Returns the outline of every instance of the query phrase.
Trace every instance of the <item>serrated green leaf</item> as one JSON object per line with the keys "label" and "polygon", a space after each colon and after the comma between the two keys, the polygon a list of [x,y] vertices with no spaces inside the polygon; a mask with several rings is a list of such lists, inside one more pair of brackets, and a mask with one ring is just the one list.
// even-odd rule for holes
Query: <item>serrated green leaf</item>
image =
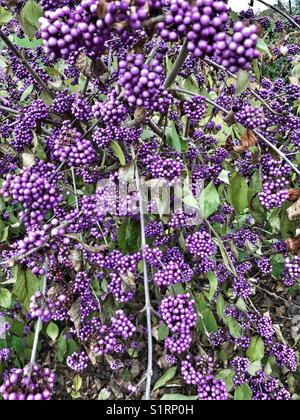
{"label": "serrated green leaf", "polygon": [[81,376],[77,375],[76,375],[73,380],[73,387],[75,391],[75,392],[79,392],[82,387],[82,380]]}
{"label": "serrated green leaf", "polygon": [[221,371],[216,375],[216,379],[221,379],[225,382],[228,393],[232,391],[234,387],[233,379],[235,375],[235,374],[234,370],[230,369],[225,369]]}
{"label": "serrated green leaf", "polygon": [[234,318],[230,317],[228,318],[228,322],[227,324],[231,335],[236,338],[241,338],[242,336],[242,329],[240,325]]}
{"label": "serrated green leaf", "polygon": [[272,58],[272,55],[270,51],[268,46],[264,40],[260,38],[257,43],[257,49],[263,54],[265,54],[269,56],[269,58]]}
{"label": "serrated green leaf", "polygon": [[18,271],[18,276],[14,285],[13,294],[19,301],[24,308],[28,310],[31,297],[38,291],[41,291],[42,289],[43,280],[39,278],[32,274],[30,270],[25,271],[21,269]]}
{"label": "serrated green leaf", "polygon": [[64,334],[62,334],[59,338],[57,343],[57,347],[58,353],[57,352],[58,358],[58,360],[62,363],[67,352],[67,342]]}
{"label": "serrated green leaf", "polygon": [[164,373],[156,383],[153,390],[155,391],[156,390],[163,387],[175,377],[177,371],[177,367],[171,367]]}

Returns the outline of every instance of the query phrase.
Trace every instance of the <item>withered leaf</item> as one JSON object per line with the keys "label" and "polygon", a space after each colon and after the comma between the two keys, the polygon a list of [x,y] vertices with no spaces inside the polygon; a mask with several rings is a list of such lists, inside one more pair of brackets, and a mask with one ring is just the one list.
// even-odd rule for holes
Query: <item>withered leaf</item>
{"label": "withered leaf", "polygon": [[73,249],[70,251],[69,258],[72,263],[74,270],[77,272],[81,271],[82,265],[82,253],[80,252],[76,249]]}
{"label": "withered leaf", "polygon": [[81,300],[79,297],[72,305],[68,313],[68,314],[70,317],[70,318],[74,324],[75,327],[77,331],[79,331],[80,325],[80,316]]}
{"label": "withered leaf", "polygon": [[140,124],[144,121],[146,113],[144,108],[142,107],[137,107],[134,112],[134,119],[136,123],[136,124]]}
{"label": "withered leaf", "polygon": [[92,75],[92,62],[90,58],[86,56],[86,54],[82,52],[82,53],[79,54],[75,64],[76,68],[87,77],[91,77]]}
{"label": "withered leaf", "polygon": [[122,278],[122,283],[121,288],[124,293],[132,292],[136,290],[136,285],[135,281],[136,279],[134,275],[130,272],[128,272],[127,275],[124,275],[120,274],[121,280]]}
{"label": "withered leaf", "polygon": [[240,145],[233,148],[238,153],[242,153],[249,149],[251,147],[255,146],[257,143],[257,138],[255,134],[252,130],[248,129],[247,129],[245,133],[242,137],[240,141]]}
{"label": "withered leaf", "polygon": [[286,211],[288,212],[288,216],[289,220],[293,221],[294,220],[299,217],[300,217],[300,198]]}
{"label": "withered leaf", "polygon": [[288,238],[290,239],[286,240],[286,244],[289,251],[290,252],[297,255],[300,254],[300,237],[296,238]]}
{"label": "withered leaf", "polygon": [[294,188],[289,190],[289,201],[293,202],[297,201],[300,197],[300,189]]}
{"label": "withered leaf", "polygon": [[6,144],[1,144],[0,147],[0,152],[1,152],[5,155],[11,156],[12,157],[17,157],[18,155],[18,154],[10,145]]}
{"label": "withered leaf", "polygon": [[97,10],[97,17],[100,19],[104,18],[104,17],[106,13],[107,8],[107,4],[105,0],[99,0]]}

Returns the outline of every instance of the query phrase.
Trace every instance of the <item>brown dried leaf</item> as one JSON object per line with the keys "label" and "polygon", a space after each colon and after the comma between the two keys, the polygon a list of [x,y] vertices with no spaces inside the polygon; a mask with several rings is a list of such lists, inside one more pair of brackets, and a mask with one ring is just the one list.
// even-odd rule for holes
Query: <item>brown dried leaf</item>
{"label": "brown dried leaf", "polygon": [[286,211],[288,212],[288,216],[289,220],[293,221],[294,220],[300,216],[300,198]]}
{"label": "brown dried leaf", "polygon": [[68,314],[70,317],[70,318],[74,324],[75,327],[77,331],[79,331],[80,325],[80,314],[81,300],[79,297],[72,305],[68,313]]}
{"label": "brown dried leaf", "polygon": [[72,263],[74,270],[77,272],[81,271],[82,265],[82,253],[80,252],[76,249],[73,249],[70,251],[69,258]]}
{"label": "brown dried leaf", "polygon": [[85,55],[87,54],[81,53],[80,53],[76,61],[75,65],[77,69],[87,77],[91,77],[92,75],[92,62],[90,58]]}
{"label": "brown dried leaf", "polygon": [[121,288],[124,293],[132,292],[136,290],[136,278],[132,273],[128,271],[127,274],[128,275],[124,275],[120,274],[121,280],[122,278]]}
{"label": "brown dried leaf", "polygon": [[142,107],[137,107],[134,112],[134,119],[136,124],[140,124],[144,121],[146,113],[144,108]]}
{"label": "brown dried leaf", "polygon": [[240,141],[240,145],[233,148],[238,153],[242,153],[244,152],[251,147],[255,146],[256,145],[258,140],[255,134],[252,130],[248,129],[247,129],[245,133],[242,137]]}
{"label": "brown dried leaf", "polygon": [[289,190],[289,201],[293,202],[297,201],[300,197],[300,189],[294,188]]}
{"label": "brown dried leaf", "polygon": [[97,9],[97,17],[100,19],[104,18],[104,17],[106,13],[107,8],[107,4],[105,0],[99,0],[98,6]]}
{"label": "brown dried leaf", "polygon": [[286,244],[289,251],[290,252],[297,255],[300,253],[300,237],[298,238],[288,238],[290,239],[286,240]]}

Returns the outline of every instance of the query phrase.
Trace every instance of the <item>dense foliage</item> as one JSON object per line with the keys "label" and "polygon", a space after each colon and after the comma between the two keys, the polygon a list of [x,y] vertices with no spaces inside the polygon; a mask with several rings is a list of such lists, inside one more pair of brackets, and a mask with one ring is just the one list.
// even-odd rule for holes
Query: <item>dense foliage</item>
{"label": "dense foliage", "polygon": [[[289,400],[299,399],[300,283],[300,115],[299,16],[271,10],[256,16],[252,8],[238,14],[229,9],[226,0],[39,0],[0,1],[0,256],[1,262],[0,283],[0,343],[1,397],[6,400],[111,399]],[[161,181],[171,191],[168,204],[163,193],[150,200],[141,192]],[[175,187],[183,184],[182,195]]]}

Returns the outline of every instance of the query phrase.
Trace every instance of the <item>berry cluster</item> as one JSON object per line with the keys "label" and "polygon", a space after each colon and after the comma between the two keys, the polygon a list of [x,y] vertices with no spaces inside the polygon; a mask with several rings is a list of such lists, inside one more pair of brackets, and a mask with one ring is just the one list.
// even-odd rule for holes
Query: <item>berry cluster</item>
{"label": "berry cluster", "polygon": [[260,54],[256,47],[258,39],[257,31],[257,27],[253,25],[249,27],[242,22],[236,22],[233,28],[233,33],[232,37],[227,37],[225,33],[218,34],[218,39],[216,55],[216,61],[231,72],[236,73],[240,68],[245,70],[249,68],[253,59],[259,58]]}
{"label": "berry cluster", "polygon": [[55,380],[55,375],[47,368],[43,368],[37,365],[34,365],[31,372],[30,366],[23,369],[16,369],[9,373],[7,379],[0,388],[0,392],[4,400],[20,401],[25,400],[33,400],[37,401],[42,400],[50,400],[53,392]]}
{"label": "berry cluster", "polygon": [[136,55],[128,55],[125,60],[119,61],[119,83],[125,90],[125,96],[130,106],[143,107],[146,109],[152,107],[154,100],[157,95],[162,84],[163,72],[163,68],[157,59],[152,60],[150,64],[146,64],[142,54],[138,54]]}
{"label": "berry cluster", "polygon": [[291,172],[290,166],[280,161],[274,160],[270,155],[265,155],[262,160],[263,178],[263,191],[259,194],[259,198],[262,204],[266,209],[270,210],[277,207],[281,207],[288,199],[289,195],[287,187],[288,183],[287,177]]}
{"label": "berry cluster", "polygon": [[53,154],[54,158],[61,162],[65,162],[70,167],[77,167],[86,166],[94,163],[96,159],[96,155],[93,147],[89,139],[82,138],[81,134],[74,127],[73,129],[69,122],[64,122],[62,127],[59,132],[55,137],[53,141]]}
{"label": "berry cluster", "polygon": [[68,367],[74,371],[79,373],[82,372],[87,369],[89,361],[89,359],[86,353],[84,352],[80,352],[82,353],[74,353],[67,358],[66,363]]}
{"label": "berry cluster", "polygon": [[169,329],[174,335],[174,336],[165,340],[165,346],[170,352],[180,354],[188,350],[191,344],[192,339],[190,331],[196,324],[197,318],[196,314],[193,308],[194,301],[190,300],[190,294],[185,294],[183,295],[178,295],[175,297],[170,296],[163,299],[160,308],[161,315],[163,320],[167,325]]}

